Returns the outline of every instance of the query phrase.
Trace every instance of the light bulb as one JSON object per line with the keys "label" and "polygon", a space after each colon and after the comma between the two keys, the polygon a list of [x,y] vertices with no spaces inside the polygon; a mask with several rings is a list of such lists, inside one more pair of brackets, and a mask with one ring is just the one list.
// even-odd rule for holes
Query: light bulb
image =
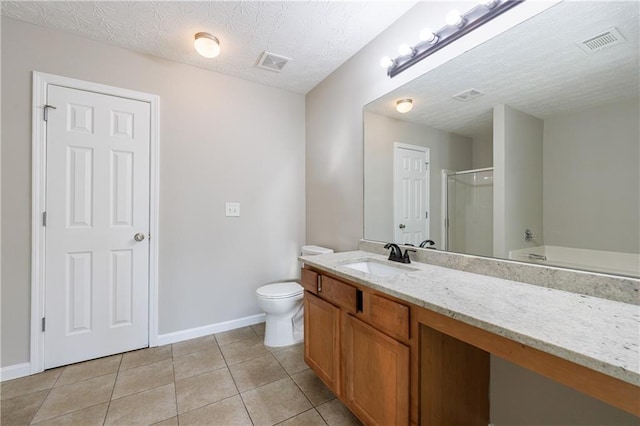
{"label": "light bulb", "polygon": [[399,54],[403,56],[410,55],[413,53],[413,48],[407,44],[401,44],[398,50]]}
{"label": "light bulb", "polygon": [[447,14],[446,19],[446,23],[450,26],[455,26],[460,27],[464,24],[464,20],[460,12],[454,9]]}
{"label": "light bulb", "polygon": [[202,56],[206,58],[213,58],[219,55],[220,51],[220,43],[218,39],[214,36],[208,33],[201,32],[196,34],[195,35],[194,46],[197,52]]}
{"label": "light bulb", "polygon": [[389,68],[390,67],[394,64],[394,60],[387,56],[386,56],[382,58],[380,62],[381,67],[385,68]]}
{"label": "light bulb", "polygon": [[420,32],[420,36],[419,36],[422,41],[426,41],[432,44],[434,44],[438,41],[439,37],[429,28],[425,28]]}
{"label": "light bulb", "polygon": [[411,110],[413,106],[412,99],[401,99],[396,102],[396,110],[401,113],[405,113]]}

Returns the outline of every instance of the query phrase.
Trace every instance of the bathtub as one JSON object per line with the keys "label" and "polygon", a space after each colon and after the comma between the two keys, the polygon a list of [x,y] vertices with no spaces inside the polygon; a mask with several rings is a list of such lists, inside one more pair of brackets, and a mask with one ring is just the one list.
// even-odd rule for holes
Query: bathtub
{"label": "bathtub", "polygon": [[604,251],[556,246],[538,246],[529,248],[515,250],[509,251],[509,259],[514,260],[551,266],[629,276],[640,277],[640,254]]}

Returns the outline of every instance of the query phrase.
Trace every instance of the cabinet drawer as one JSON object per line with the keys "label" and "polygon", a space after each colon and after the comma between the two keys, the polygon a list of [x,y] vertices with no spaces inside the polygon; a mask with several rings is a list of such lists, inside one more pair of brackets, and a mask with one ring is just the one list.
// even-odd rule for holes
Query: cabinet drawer
{"label": "cabinet drawer", "polygon": [[324,299],[344,309],[350,313],[355,313],[357,300],[356,292],[356,288],[342,282],[323,275],[320,278],[320,284],[318,288],[318,295]]}
{"label": "cabinet drawer", "polygon": [[301,284],[304,288],[306,290],[314,294],[317,294],[318,280],[318,276],[319,274],[309,269],[302,268],[301,273]]}
{"label": "cabinet drawer", "polygon": [[409,307],[402,304],[374,294],[367,293],[368,302],[366,308],[366,315],[371,324],[383,331],[387,332],[388,334],[406,339],[409,339]]}

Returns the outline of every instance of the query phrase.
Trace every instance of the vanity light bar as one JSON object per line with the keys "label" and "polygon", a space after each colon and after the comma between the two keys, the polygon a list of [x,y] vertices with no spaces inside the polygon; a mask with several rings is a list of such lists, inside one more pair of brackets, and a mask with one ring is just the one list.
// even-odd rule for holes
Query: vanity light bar
{"label": "vanity light bar", "polygon": [[461,37],[486,23],[510,9],[525,1],[526,0],[479,0],[479,4],[464,14],[456,14],[454,23],[453,10],[448,17],[448,25],[433,33],[433,37],[427,37],[409,49],[404,48],[402,54],[394,59],[386,58],[387,70],[387,76],[393,77],[417,63],[423,59],[446,46]]}

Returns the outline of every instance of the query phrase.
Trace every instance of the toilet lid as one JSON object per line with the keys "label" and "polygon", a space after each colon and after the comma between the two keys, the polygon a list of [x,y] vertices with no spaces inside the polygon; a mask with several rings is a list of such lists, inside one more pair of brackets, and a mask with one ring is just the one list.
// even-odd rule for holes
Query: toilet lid
{"label": "toilet lid", "polygon": [[304,290],[302,286],[295,282],[283,282],[279,283],[271,284],[260,287],[256,290],[256,294],[260,297],[273,299],[276,298],[285,298],[290,297],[297,296],[302,294]]}

